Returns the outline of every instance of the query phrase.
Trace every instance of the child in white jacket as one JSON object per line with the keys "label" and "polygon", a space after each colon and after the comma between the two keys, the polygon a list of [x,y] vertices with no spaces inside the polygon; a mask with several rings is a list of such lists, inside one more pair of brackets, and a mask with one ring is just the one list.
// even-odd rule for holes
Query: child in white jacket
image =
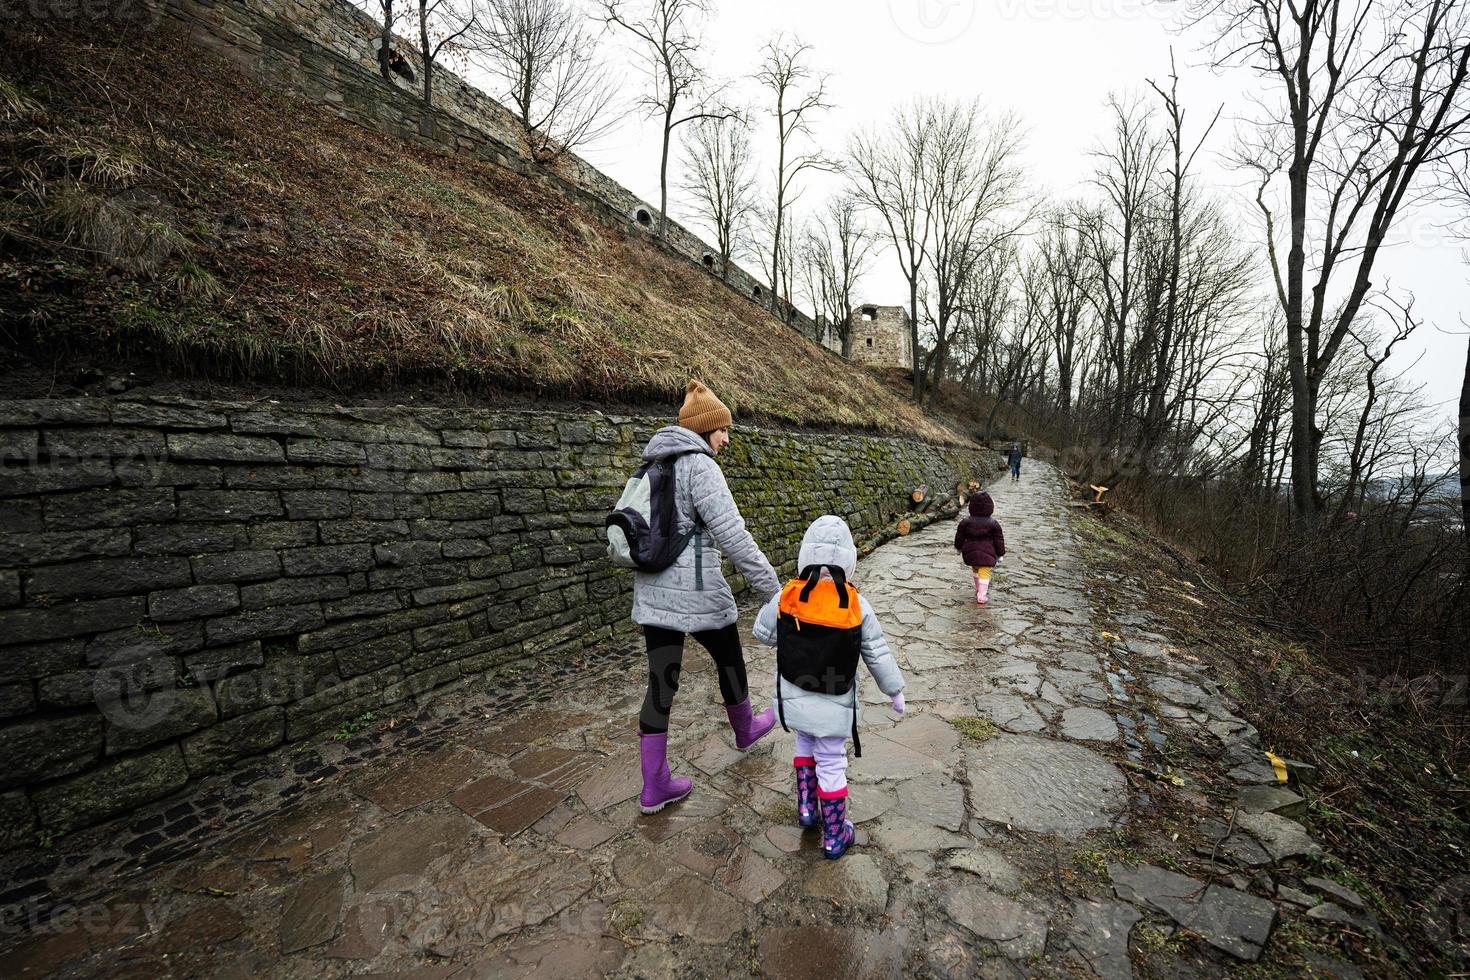
{"label": "child in white jacket", "polygon": [[850,530],[843,519],[828,514],[813,522],[803,538],[798,561],[799,577],[765,605],[758,615],[752,632],[759,641],[778,647],[777,708],[783,726],[797,735],[793,765],[796,775],[798,824],[807,829],[816,825],[820,813],[826,857],[839,859],[851,845],[856,832],[847,817],[846,740],[856,734],[861,712],[855,661],[859,655],[898,715],[904,713],[904,679],[870,605],[847,582],[855,571],[857,554]]}

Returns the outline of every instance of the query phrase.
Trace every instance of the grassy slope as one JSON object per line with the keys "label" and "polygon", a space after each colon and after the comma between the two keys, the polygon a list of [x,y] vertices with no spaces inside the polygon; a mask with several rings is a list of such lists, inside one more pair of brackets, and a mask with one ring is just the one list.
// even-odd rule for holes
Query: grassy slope
{"label": "grassy slope", "polygon": [[[1120,510],[1103,520],[1085,517],[1078,523],[1097,571],[1141,578],[1149,591],[1151,612],[1171,623],[1191,653],[1206,660],[1261,734],[1262,745],[1284,757],[1315,764],[1320,770],[1306,793],[1309,809],[1302,820],[1329,852],[1301,871],[1337,880],[1359,892],[1399,946],[1380,943],[1374,937],[1294,915],[1278,924],[1267,963],[1240,972],[1249,976],[1304,976],[1310,955],[1346,956],[1373,966],[1373,975],[1454,973],[1454,938],[1434,934],[1433,922],[1453,921],[1470,875],[1470,807],[1466,774],[1470,744],[1461,691],[1453,678],[1414,690],[1361,684],[1348,666],[1332,663],[1280,624],[1264,619],[1223,590],[1207,570]],[[1233,786],[1212,788],[1225,803],[1233,797]]]}
{"label": "grassy slope", "polygon": [[509,391],[553,397],[667,403],[691,375],[703,378],[744,418],[955,438],[868,374],[819,349],[694,266],[597,224],[566,200],[488,164],[431,153],[356,127],[293,97],[264,89],[166,31],[130,39],[60,33],[48,23],[43,34],[9,27],[10,68],[0,68],[0,111],[4,116],[0,192],[0,347],[50,356],[62,351],[120,354],[219,379],[321,384],[364,392],[392,385],[440,385],[464,391]]}

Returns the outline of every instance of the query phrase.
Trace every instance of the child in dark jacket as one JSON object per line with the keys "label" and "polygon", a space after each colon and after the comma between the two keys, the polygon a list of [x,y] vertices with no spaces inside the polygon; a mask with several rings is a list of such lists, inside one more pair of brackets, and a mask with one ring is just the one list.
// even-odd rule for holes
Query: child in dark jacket
{"label": "child in dark jacket", "polygon": [[954,540],[955,549],[961,552],[964,561],[971,569],[975,579],[976,602],[983,605],[988,602],[988,590],[993,568],[1006,551],[1001,525],[993,518],[994,503],[988,493],[977,491],[971,495],[968,506],[970,515],[959,523]]}

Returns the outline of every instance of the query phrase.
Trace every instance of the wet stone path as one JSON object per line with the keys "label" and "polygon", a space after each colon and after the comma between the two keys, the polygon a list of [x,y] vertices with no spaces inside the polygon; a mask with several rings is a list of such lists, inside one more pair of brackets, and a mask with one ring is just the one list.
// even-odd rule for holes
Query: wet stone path
{"label": "wet stone path", "polygon": [[[251,780],[217,780],[171,811],[253,812],[250,822],[213,819],[193,847],[59,863],[38,885],[69,915],[31,924],[0,957],[0,975],[148,976],[673,977],[1132,976],[1145,946],[1150,974],[1219,975],[1262,954],[1282,904],[1365,922],[1350,893],[1334,898],[1289,874],[1316,846],[1286,813],[1301,799],[1278,784],[1250,729],[1202,665],[1128,603],[1131,584],[1091,577],[1059,476],[1030,462],[1023,482],[992,487],[1011,552],[998,568],[988,607],[977,607],[947,520],[884,546],[859,565],[858,584],[879,614],[906,675],[909,713],[900,721],[865,675],[864,753],[849,769],[858,845],[838,862],[824,861],[817,835],[794,826],[790,735],[778,730],[747,754],[734,750],[708,660],[691,643],[670,739],[673,771],[695,778],[692,796],[654,816],[641,816],[635,718],[642,691],[641,657],[627,656],[525,688],[540,702],[505,710],[503,689],[461,691],[393,730],[284,753]],[[1204,786],[1171,771],[1175,752],[1206,752],[1219,778]],[[754,698],[769,703],[772,654],[749,639],[745,629]]]}

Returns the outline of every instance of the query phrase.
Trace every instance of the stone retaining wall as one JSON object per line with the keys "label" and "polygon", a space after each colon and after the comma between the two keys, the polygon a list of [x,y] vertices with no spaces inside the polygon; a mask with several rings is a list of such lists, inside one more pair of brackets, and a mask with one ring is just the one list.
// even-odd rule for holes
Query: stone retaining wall
{"label": "stone retaining wall", "polygon": [[[346,0],[143,0],[185,30],[194,42],[220,55],[269,86],[293,91],[361,126],[441,151],[470,154],[537,180],[579,202],[601,223],[646,236],[649,242],[701,266],[746,299],[769,309],[769,288],[733,262],[721,278],[718,251],[680,224],[670,220],[664,241],[655,237],[659,210],[575,154],[564,155],[553,172],[528,159],[512,112],[444,67],[435,66],[435,108],[425,109],[417,87],[397,78],[391,85],[380,77],[376,59],[381,25]],[[805,336],[833,350],[841,351],[835,332],[793,307],[784,311],[786,322]],[[414,43],[399,36],[398,43],[420,71]],[[407,11],[397,21],[403,28],[415,23],[416,11]]]}
{"label": "stone retaining wall", "polygon": [[[464,410],[287,408],[264,404],[79,399],[0,403],[0,845],[79,827],[171,793],[192,779],[230,768],[241,759],[390,708],[446,684],[514,661],[559,660],[629,627],[631,575],[606,563],[600,526],[657,420],[585,415]],[[995,466],[991,453],[891,438],[741,429],[721,461],[743,513],[765,552],[789,572],[805,525],[826,511],[846,516],[859,538],[888,534],[914,486],[927,482],[934,497]]]}

